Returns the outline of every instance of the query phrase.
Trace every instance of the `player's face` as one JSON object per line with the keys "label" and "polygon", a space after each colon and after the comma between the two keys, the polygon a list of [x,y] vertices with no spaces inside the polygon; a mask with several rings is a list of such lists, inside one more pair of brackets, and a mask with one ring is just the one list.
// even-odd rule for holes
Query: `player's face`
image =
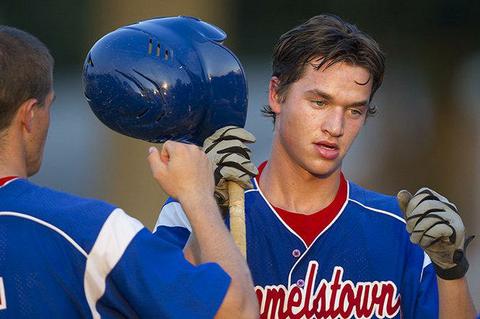
{"label": "player's face", "polygon": [[272,110],[277,114],[276,119],[274,141],[274,148],[277,148],[284,160],[302,168],[314,175],[326,177],[340,170],[342,161],[359,132],[365,122],[371,90],[371,81],[369,72],[364,68],[344,63],[337,63],[327,68],[323,67],[318,71],[311,65],[307,65],[303,77],[291,85],[287,92],[284,102],[280,101],[275,93],[276,78],[272,78],[270,85],[269,100]]}
{"label": "player's face", "polygon": [[32,131],[31,138],[26,146],[27,164],[27,175],[31,176],[38,172],[40,168],[43,156],[43,153],[47,135],[50,121],[50,111],[54,98],[54,91],[52,90],[47,96],[43,104],[36,106],[35,114],[32,123]]}

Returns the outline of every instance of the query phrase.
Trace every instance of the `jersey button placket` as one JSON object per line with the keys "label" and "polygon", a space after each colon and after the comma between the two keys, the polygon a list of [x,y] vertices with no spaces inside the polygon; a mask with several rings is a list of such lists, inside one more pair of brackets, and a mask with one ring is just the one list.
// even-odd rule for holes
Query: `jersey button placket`
{"label": "jersey button placket", "polygon": [[297,258],[301,256],[301,251],[298,249],[294,249],[292,252],[293,257]]}
{"label": "jersey button placket", "polygon": [[297,285],[298,287],[303,288],[305,284],[305,281],[301,279],[297,280]]}

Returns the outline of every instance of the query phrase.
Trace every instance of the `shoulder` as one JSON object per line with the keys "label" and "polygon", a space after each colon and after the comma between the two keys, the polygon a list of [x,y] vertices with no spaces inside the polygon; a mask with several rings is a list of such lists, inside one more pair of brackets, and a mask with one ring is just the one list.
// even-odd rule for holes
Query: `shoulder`
{"label": "shoulder", "polygon": [[91,209],[100,210],[105,209],[111,211],[115,208],[115,206],[100,200],[82,197],[35,184],[27,180],[18,180],[14,183],[10,184],[6,192],[1,194],[2,198],[2,203],[20,207],[25,210],[34,209],[43,209],[66,210],[74,209],[78,210],[83,207],[88,207]]}
{"label": "shoulder", "polygon": [[348,204],[350,211],[355,214],[355,219],[354,223],[358,226],[362,225],[369,230],[368,235],[372,237],[370,239],[373,243],[381,234],[382,243],[376,243],[377,247],[385,246],[384,250],[392,249],[394,252],[396,247],[405,252],[404,256],[408,260],[406,271],[411,271],[413,277],[417,280],[422,277],[424,269],[431,264],[431,261],[420,247],[410,242],[403,215],[395,196],[390,196],[365,189],[349,181],[349,195]]}
{"label": "shoulder", "polygon": [[[40,186],[25,180],[20,180],[8,185],[9,189],[3,189],[0,193],[0,211],[5,215],[11,216],[15,218],[17,223],[32,222],[41,227],[46,227],[56,233],[71,241],[75,241],[87,251],[90,250],[102,228],[106,222],[114,212],[122,210],[106,202],[96,199],[84,198],[71,194]],[[116,213],[114,217],[124,215]],[[125,219],[124,216],[119,219]]]}
{"label": "shoulder", "polygon": [[349,181],[349,193],[348,200],[350,204],[360,210],[382,218],[396,220],[402,223],[406,223],[395,196],[391,196],[368,190]]}

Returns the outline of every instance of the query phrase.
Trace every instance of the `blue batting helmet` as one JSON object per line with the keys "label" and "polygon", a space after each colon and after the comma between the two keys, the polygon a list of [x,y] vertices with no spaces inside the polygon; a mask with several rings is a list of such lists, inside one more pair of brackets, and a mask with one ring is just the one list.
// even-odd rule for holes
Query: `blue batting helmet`
{"label": "blue batting helmet", "polygon": [[153,142],[163,142],[169,139],[192,142],[199,145],[216,130],[227,125],[244,126],[247,112],[247,87],[244,71],[238,59],[222,42],[227,35],[217,27],[192,17],[179,16],[151,19],[117,29],[100,39],[90,50],[84,64],[83,77],[85,95],[92,110],[104,124],[121,134]]}

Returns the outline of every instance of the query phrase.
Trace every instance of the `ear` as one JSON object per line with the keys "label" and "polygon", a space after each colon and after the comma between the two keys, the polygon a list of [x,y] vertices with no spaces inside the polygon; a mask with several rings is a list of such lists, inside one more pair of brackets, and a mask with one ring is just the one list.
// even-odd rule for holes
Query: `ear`
{"label": "ear", "polygon": [[32,130],[34,118],[38,107],[38,100],[33,98],[31,98],[22,103],[17,112],[17,116],[19,121],[22,125],[27,131],[29,134]]}
{"label": "ear", "polygon": [[278,92],[279,80],[276,76],[272,76],[269,83],[269,95],[268,93],[269,99],[269,104],[272,111],[277,114],[280,113],[281,107],[281,103],[280,98],[277,92]]}

